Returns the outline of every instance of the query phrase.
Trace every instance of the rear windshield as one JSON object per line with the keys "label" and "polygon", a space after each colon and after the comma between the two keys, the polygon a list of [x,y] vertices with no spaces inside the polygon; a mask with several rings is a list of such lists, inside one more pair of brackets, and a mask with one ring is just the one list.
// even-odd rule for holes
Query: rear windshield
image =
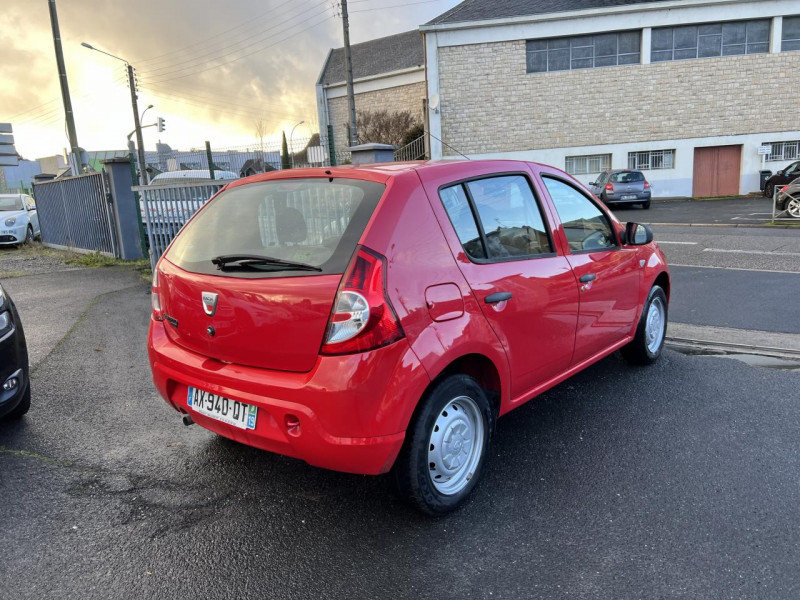
{"label": "rear windshield", "polygon": [[644,175],[638,171],[625,171],[612,174],[610,181],[614,183],[634,183],[641,182],[645,181]]}
{"label": "rear windshield", "polygon": [[279,277],[343,273],[356,246],[385,188],[383,184],[353,179],[306,178],[277,180],[238,186],[219,194],[181,231],[170,248],[167,257],[171,262],[188,271],[209,274],[222,274],[211,261],[216,257],[230,255],[256,255],[309,264],[322,271],[264,270],[226,270],[224,275],[238,277]]}

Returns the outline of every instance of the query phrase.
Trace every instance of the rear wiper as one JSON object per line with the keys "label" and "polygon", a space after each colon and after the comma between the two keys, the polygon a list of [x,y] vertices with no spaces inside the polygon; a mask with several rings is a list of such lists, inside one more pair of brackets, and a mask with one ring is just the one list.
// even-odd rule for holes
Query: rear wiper
{"label": "rear wiper", "polygon": [[218,269],[222,270],[239,267],[247,267],[270,266],[280,267],[284,270],[304,270],[321,272],[323,270],[319,267],[305,263],[285,260],[267,256],[243,254],[233,254],[229,255],[222,255],[211,259],[211,262],[216,265]]}

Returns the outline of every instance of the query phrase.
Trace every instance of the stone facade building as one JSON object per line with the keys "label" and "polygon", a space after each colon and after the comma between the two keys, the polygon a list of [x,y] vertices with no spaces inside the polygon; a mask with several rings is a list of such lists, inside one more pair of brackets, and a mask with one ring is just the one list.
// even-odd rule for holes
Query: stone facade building
{"label": "stone facade building", "polygon": [[800,103],[791,83],[800,71],[800,3],[796,0],[512,0],[467,0],[420,28],[425,36],[427,96],[431,107],[427,116],[433,158],[463,153],[471,157],[492,158],[512,157],[543,162],[565,169],[585,182],[593,181],[601,170],[609,168],[643,169],[657,196],[723,195],[758,191],[761,166],[775,171],[800,158]]}
{"label": "stone facade building", "polygon": [[[379,110],[394,112],[409,111],[423,121],[423,105],[426,94],[423,40],[418,30],[408,32],[369,41],[351,46],[356,111],[373,112]],[[343,47],[330,50],[316,86],[320,131],[324,134],[329,123],[333,130],[335,150],[339,152],[348,147],[348,105],[346,93],[346,79]]]}

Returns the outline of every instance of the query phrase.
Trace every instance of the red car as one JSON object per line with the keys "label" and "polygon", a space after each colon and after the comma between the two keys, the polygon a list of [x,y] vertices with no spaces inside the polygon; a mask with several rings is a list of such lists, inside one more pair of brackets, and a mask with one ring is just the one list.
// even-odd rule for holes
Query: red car
{"label": "red car", "polygon": [[646,226],[620,223],[586,188],[561,170],[516,160],[412,163],[271,172],[230,183],[192,218],[172,243],[154,272],[148,348],[155,384],[167,402],[191,422],[244,444],[302,459],[320,467],[361,474],[392,473],[401,491],[424,513],[443,514],[462,504],[479,479],[497,418],[618,349],[633,363],[648,364],[659,358],[665,337],[670,281],[665,259]]}

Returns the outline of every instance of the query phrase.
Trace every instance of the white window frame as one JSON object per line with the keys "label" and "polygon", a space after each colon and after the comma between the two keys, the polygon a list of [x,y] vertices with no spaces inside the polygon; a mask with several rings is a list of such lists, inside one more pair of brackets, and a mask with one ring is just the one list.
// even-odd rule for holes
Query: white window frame
{"label": "white window frame", "polygon": [[628,153],[628,169],[633,170],[666,170],[675,168],[675,149],[664,149],[662,150],[651,150],[631,152]]}
{"label": "white window frame", "polygon": [[771,153],[767,155],[766,162],[772,162],[785,161],[792,160],[792,161],[800,159],[800,140],[791,140],[793,141],[771,142],[767,142],[762,145],[771,145]]}
{"label": "white window frame", "polygon": [[568,156],[565,157],[565,171],[571,175],[599,174],[604,171],[611,169],[612,156],[609,152],[608,154],[601,154]]}

